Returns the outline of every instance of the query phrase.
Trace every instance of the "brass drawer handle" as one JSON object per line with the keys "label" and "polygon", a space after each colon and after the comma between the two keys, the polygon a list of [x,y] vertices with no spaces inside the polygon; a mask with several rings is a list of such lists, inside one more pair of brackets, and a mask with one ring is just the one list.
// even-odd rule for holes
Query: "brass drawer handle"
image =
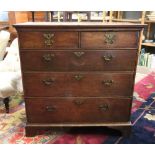
{"label": "brass drawer handle", "polygon": [[45,85],[51,85],[55,80],[56,79],[50,78],[48,79],[42,80]]}
{"label": "brass drawer handle", "polygon": [[43,56],[43,60],[47,62],[51,62],[55,56],[55,54],[44,54]]}
{"label": "brass drawer handle", "polygon": [[108,44],[113,44],[115,42],[116,38],[116,34],[112,32],[106,32],[104,36],[105,38],[105,43]]}
{"label": "brass drawer handle", "polygon": [[74,54],[77,58],[81,58],[85,53],[86,52],[74,52]]}
{"label": "brass drawer handle", "polygon": [[53,45],[54,41],[54,33],[44,33],[43,36],[45,40],[44,39],[45,46],[47,46],[51,47]]}
{"label": "brass drawer handle", "polygon": [[47,112],[53,112],[57,109],[56,108],[55,106],[46,106],[46,108],[45,108]]}
{"label": "brass drawer handle", "polygon": [[106,55],[102,57],[104,61],[108,62],[112,60],[113,56],[112,58],[112,55]]}
{"label": "brass drawer handle", "polygon": [[78,81],[79,81],[84,77],[82,75],[78,74],[79,75],[75,75],[74,78]]}
{"label": "brass drawer handle", "polygon": [[106,86],[110,87],[114,82],[113,80],[105,80],[101,82]]}
{"label": "brass drawer handle", "polygon": [[84,102],[81,100],[76,100],[73,102],[77,105],[82,105]]}
{"label": "brass drawer handle", "polygon": [[105,111],[109,110],[109,108],[108,104],[101,104],[101,106],[100,104],[98,108],[100,109],[98,110]]}

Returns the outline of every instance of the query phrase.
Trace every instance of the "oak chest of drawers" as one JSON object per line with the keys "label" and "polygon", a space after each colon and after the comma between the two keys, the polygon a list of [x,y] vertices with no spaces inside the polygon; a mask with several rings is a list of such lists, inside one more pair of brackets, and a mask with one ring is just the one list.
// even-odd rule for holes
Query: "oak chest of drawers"
{"label": "oak chest of drawers", "polygon": [[27,122],[26,129],[26,135],[31,136],[35,134],[35,130],[43,128],[65,126],[69,127],[74,126],[97,126],[122,127],[126,128],[130,127],[130,110],[131,108],[135,74],[138,54],[139,38],[143,25],[138,24],[90,23],[25,23],[14,25],[18,33],[23,82],[26,107]]}

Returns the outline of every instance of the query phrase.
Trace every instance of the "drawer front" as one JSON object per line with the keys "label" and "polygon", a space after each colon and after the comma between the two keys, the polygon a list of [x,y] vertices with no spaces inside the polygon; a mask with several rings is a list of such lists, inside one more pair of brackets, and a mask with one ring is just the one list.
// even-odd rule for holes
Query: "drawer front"
{"label": "drawer front", "polygon": [[19,33],[20,43],[20,48],[23,49],[53,49],[51,48],[62,49],[69,48],[74,49],[78,48],[78,32],[21,32]]}
{"label": "drawer front", "polygon": [[82,32],[81,35],[81,47],[84,49],[110,49],[117,48],[115,49],[122,48],[138,48],[138,32]]}
{"label": "drawer front", "polygon": [[24,71],[134,71],[136,65],[137,55],[137,51],[135,50],[112,50],[110,51],[51,51],[46,52],[44,51],[22,51],[21,54],[22,66]]}
{"label": "drawer front", "polygon": [[27,118],[29,123],[64,123],[62,124],[69,123],[89,123],[120,122],[124,122],[129,121],[130,117],[130,109],[132,101],[131,99],[127,99],[101,98],[51,98],[26,98],[26,104]]}
{"label": "drawer front", "polygon": [[129,74],[107,73],[95,73],[87,72],[89,73],[70,72],[66,73],[62,72],[55,72],[50,73],[44,72],[36,73],[24,73],[23,75],[25,94],[27,96],[35,96],[33,97],[47,96],[56,97],[54,96],[69,97],[75,97],[79,96],[83,97],[102,96],[132,96],[133,74]]}

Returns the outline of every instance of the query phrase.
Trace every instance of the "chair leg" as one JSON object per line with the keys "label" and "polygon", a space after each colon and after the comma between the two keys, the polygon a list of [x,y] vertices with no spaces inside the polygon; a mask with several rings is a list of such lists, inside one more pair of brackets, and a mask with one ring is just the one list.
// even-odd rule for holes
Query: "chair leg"
{"label": "chair leg", "polygon": [[9,106],[10,98],[8,97],[3,99],[3,103],[5,104],[6,113],[9,113]]}

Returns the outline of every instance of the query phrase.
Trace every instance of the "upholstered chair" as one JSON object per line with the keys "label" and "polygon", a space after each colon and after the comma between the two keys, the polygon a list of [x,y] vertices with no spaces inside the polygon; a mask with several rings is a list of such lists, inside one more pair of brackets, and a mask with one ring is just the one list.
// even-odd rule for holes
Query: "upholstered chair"
{"label": "upholstered chair", "polygon": [[3,60],[1,61],[0,62],[0,97],[3,101],[5,105],[6,111],[8,114],[9,112],[9,101],[10,101],[9,97],[16,94],[18,92],[22,92],[22,82],[21,78],[20,63],[19,56],[18,43],[18,39],[16,38],[12,43],[10,47],[8,48],[7,49],[7,54]]}
{"label": "upholstered chair", "polygon": [[0,31],[0,61],[2,61],[6,53],[6,48],[8,44],[10,37],[10,33],[7,31],[4,30]]}

